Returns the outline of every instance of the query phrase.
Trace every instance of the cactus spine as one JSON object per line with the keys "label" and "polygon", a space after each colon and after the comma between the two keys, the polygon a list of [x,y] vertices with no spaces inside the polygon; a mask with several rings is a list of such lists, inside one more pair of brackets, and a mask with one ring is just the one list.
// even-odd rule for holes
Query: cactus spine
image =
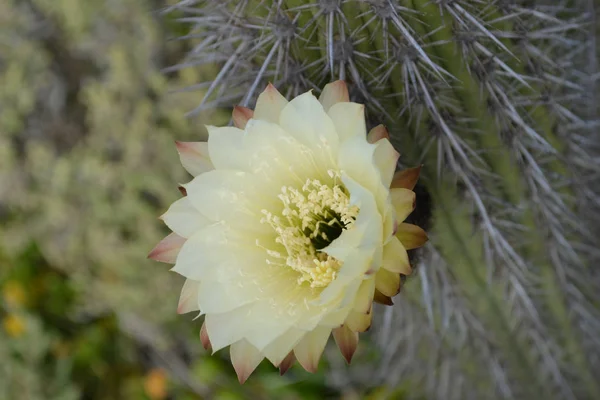
{"label": "cactus spine", "polygon": [[444,398],[600,398],[600,387],[593,375],[600,361],[600,297],[598,273],[592,269],[598,256],[591,239],[598,230],[599,211],[597,173],[598,140],[592,136],[597,109],[588,88],[595,82],[588,58],[595,51],[587,28],[594,11],[593,1],[457,0],[363,0],[183,1],[172,7],[192,29],[187,37],[197,44],[187,59],[173,69],[218,62],[221,70],[212,81],[199,84],[207,92],[197,110],[238,104],[251,105],[260,89],[270,80],[289,96],[320,87],[333,79],[345,79],[351,84],[353,99],[367,103],[369,120],[386,123],[406,165],[424,164],[423,190],[432,198],[431,245],[421,254],[417,274],[394,309],[390,310],[371,337],[385,355],[378,364],[354,367],[348,376],[335,381],[395,385],[406,380],[416,395]]}

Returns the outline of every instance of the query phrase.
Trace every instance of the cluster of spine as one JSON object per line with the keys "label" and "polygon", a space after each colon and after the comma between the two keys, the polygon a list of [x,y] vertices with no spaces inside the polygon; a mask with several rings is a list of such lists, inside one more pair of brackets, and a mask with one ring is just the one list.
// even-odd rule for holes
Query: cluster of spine
{"label": "cluster of spine", "polygon": [[430,244],[419,256],[417,273],[394,308],[389,309],[373,327],[372,340],[383,352],[383,359],[355,367],[348,373],[332,373],[340,385],[409,383],[415,394],[447,399],[486,398],[600,398],[600,385],[593,375],[600,365],[600,274],[596,267],[600,254],[594,243],[600,223],[599,144],[597,116],[595,45],[590,27],[595,12],[593,1],[575,0],[281,0],[181,1],[166,11],[178,13],[191,30],[184,38],[195,43],[187,58],[167,71],[218,63],[220,68],[214,79],[185,89],[203,90],[203,100],[191,114],[218,107],[251,106],[260,90],[270,81],[288,98],[340,78],[349,82],[352,100],[366,103],[369,121],[387,124],[404,166],[424,165],[420,191],[431,200]]}

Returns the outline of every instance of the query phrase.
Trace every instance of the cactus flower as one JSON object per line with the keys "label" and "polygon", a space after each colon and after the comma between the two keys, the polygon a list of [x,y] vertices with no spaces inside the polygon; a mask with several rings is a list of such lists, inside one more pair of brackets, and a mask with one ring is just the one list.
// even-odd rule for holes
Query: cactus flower
{"label": "cactus flower", "polygon": [[159,261],[175,263],[173,270],[187,278],[182,290],[178,313],[196,312],[205,316],[200,334],[203,345],[215,352],[229,345],[232,362],[240,382],[244,382],[265,357],[283,373],[297,360],[306,371],[314,372],[331,333],[345,358],[349,363],[358,345],[358,335],[371,327],[373,301],[391,305],[391,298],[401,290],[401,276],[412,273],[407,250],[422,246],[428,238],[421,228],[403,222],[416,206],[414,188],[419,172],[418,168],[395,173],[398,157],[383,126],[374,127],[367,135],[363,105],[350,102],[345,82],[337,81],[326,86],[318,100],[310,91],[288,101],[271,85],[259,96],[255,110],[237,106],[233,112],[234,127],[208,127],[208,142],[177,142],[183,166],[195,177],[181,189],[185,196],[171,205],[162,218],[172,232],[148,256]]}

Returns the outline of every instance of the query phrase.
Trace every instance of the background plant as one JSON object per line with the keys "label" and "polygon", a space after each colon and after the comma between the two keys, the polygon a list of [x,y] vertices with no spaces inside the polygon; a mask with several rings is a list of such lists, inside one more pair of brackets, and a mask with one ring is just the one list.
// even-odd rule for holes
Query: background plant
{"label": "background plant", "polygon": [[596,83],[598,76],[595,39],[596,6],[592,1],[462,0],[420,0],[216,1],[184,0],[168,9],[190,30],[180,37],[195,43],[185,59],[167,72],[217,65],[218,74],[184,89],[200,89],[204,95],[190,114],[236,104],[251,106],[261,88],[270,81],[289,97],[340,78],[350,82],[352,100],[367,103],[370,121],[387,123],[405,166],[424,165],[416,218],[421,224],[430,221],[431,244],[417,256],[419,267],[395,307],[384,312],[371,337],[381,350],[378,358],[357,360],[350,371],[340,366],[331,373],[332,383],[340,387],[382,385],[409,387],[410,396],[432,398],[600,398],[600,387],[594,375],[600,363],[600,306],[597,237],[600,219],[598,109]]}

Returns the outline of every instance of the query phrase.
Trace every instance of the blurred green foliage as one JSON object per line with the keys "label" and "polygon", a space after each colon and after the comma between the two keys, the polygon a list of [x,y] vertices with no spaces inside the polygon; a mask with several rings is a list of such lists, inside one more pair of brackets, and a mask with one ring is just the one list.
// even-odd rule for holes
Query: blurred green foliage
{"label": "blurred green foliage", "polygon": [[[294,368],[282,379],[271,365],[262,365],[249,382],[240,387],[225,352],[211,357],[201,348],[198,337],[200,322],[175,314],[182,279],[163,265],[144,259],[149,250],[168,232],[157,218],[178,196],[177,183],[190,179],[179,164],[173,140],[201,140],[205,134],[200,120],[217,124],[227,122],[228,116],[218,113],[187,120],[184,113],[197,103],[199,93],[168,94],[170,88],[190,86],[211,70],[186,70],[165,77],[160,68],[173,64],[188,50],[185,41],[168,40],[182,34],[181,25],[160,14],[161,2],[138,0],[7,0],[0,3],[0,292],[3,298],[0,308],[0,399],[40,400],[59,399],[254,399],[283,398],[288,399],[359,398],[356,390],[349,388],[348,393],[327,392],[324,374],[311,375]],[[373,393],[371,399],[400,398],[382,389]]]}

